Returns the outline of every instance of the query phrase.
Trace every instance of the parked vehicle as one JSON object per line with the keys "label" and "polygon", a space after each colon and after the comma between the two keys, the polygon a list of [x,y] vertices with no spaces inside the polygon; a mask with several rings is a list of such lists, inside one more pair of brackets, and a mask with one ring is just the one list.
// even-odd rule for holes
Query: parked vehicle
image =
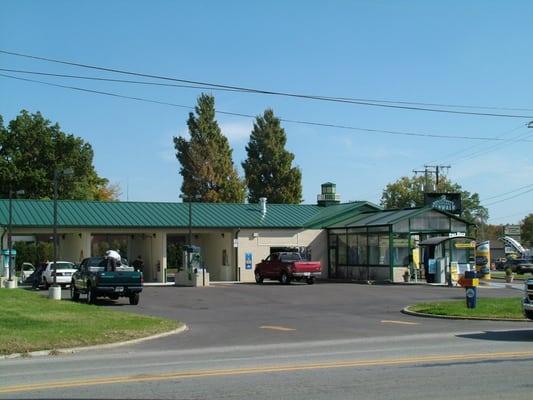
{"label": "parked vehicle", "polygon": [[52,285],[54,281],[54,273],[56,278],[56,283],[62,286],[66,286],[70,285],[72,275],[77,271],[76,265],[74,263],[66,261],[56,261],[56,271],[54,272],[54,262],[49,262],[45,263],[45,267],[42,274],[42,280],[44,285],[46,289]]}
{"label": "parked vehicle", "polygon": [[27,262],[23,262],[21,266],[19,274],[18,279],[19,284],[22,284],[26,282],[30,276],[34,273],[35,269],[35,268],[32,263]]}
{"label": "parked vehicle", "polygon": [[524,289],[524,296],[522,304],[523,312],[526,318],[533,320],[533,279],[529,279],[525,282]]}
{"label": "parked vehicle", "polygon": [[129,297],[129,304],[136,305],[139,303],[140,295],[143,289],[143,277],[142,272],[135,271],[133,267],[123,264],[114,271],[107,271],[107,260],[103,257],[91,257],[83,260],[78,271],[71,277],[71,299],[78,302],[81,293],[86,294],[88,303],[92,304],[96,301],[97,297],[107,297],[116,301],[119,297]]}
{"label": "parked vehicle", "polygon": [[504,265],[505,269],[510,268],[514,273],[521,274],[532,272],[533,274],[533,265],[529,259],[521,258],[516,259],[508,258]]}
{"label": "parked vehicle", "polygon": [[321,276],[321,266],[320,262],[312,261],[303,261],[299,253],[295,252],[280,252],[270,254],[267,258],[260,263],[256,265],[255,272],[256,283],[261,284],[264,279],[269,279],[278,280],[283,284],[289,284],[293,280],[300,281],[304,278],[308,284],[314,284],[315,278]]}

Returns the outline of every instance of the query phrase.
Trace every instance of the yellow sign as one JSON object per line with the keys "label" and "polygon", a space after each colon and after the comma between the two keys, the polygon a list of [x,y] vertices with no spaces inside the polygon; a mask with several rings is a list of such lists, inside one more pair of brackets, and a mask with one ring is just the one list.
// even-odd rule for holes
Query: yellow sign
{"label": "yellow sign", "polygon": [[475,241],[472,241],[467,243],[461,242],[456,242],[455,245],[456,248],[475,248],[476,244]]}

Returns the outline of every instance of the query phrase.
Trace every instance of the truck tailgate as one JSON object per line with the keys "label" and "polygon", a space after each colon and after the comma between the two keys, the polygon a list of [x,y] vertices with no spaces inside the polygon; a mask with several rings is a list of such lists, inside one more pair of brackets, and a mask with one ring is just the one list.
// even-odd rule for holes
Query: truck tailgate
{"label": "truck tailgate", "polygon": [[293,268],[294,268],[293,272],[320,272],[321,270],[321,266],[320,262],[314,261],[298,261],[293,263]]}
{"label": "truck tailgate", "polygon": [[98,273],[98,286],[140,286],[142,283],[141,276],[141,272],[135,271],[116,271],[112,272],[108,271],[109,272],[102,272]]}

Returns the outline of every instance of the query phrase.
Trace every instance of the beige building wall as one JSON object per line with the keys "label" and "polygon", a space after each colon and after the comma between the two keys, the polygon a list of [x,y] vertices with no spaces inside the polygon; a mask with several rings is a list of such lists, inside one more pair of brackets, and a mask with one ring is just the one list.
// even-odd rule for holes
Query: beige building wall
{"label": "beige building wall", "polygon": [[235,275],[233,243],[233,235],[231,231],[221,231],[223,230],[212,233],[199,234],[199,243],[204,264],[209,272],[211,281],[231,281],[235,280]]}
{"label": "beige building wall", "polygon": [[[327,235],[325,230],[317,229],[244,229],[240,230],[206,229],[195,229],[193,233],[193,244],[200,246],[204,263],[207,267],[212,281],[233,281],[254,282],[254,266],[270,254],[270,247],[308,247],[313,261],[321,261],[323,278],[327,277]],[[68,261],[79,262],[83,258],[91,256],[91,242],[92,234],[128,234],[128,258],[132,263],[140,254],[145,262],[144,276],[145,282],[163,282],[166,276],[167,260],[167,234],[178,234],[187,235],[187,230],[128,229],[110,228],[105,229],[69,228],[61,228],[59,232],[60,243],[59,258]],[[51,230],[35,228],[14,229],[14,234],[49,234]],[[252,253],[252,262],[251,269],[246,269],[245,253]],[[234,240],[237,236],[238,248],[234,247]],[[238,261],[238,270],[235,266]]]}
{"label": "beige building wall", "polygon": [[[328,264],[327,253],[327,235],[324,229],[306,229],[279,230],[271,229],[267,230],[263,229],[246,229],[240,231],[238,237],[238,264],[240,276],[240,281],[247,282],[251,282],[255,281],[254,272],[255,265],[270,254],[270,247],[307,247],[311,254],[312,261],[320,261],[322,265],[322,276],[327,278],[327,268]],[[251,269],[246,269],[246,253],[252,253],[252,262]]]}
{"label": "beige building wall", "polygon": [[85,258],[90,256],[91,248],[91,237],[90,233],[86,231],[75,233],[65,233],[59,235],[59,246],[58,259],[65,261],[70,261],[76,263],[80,263]]}

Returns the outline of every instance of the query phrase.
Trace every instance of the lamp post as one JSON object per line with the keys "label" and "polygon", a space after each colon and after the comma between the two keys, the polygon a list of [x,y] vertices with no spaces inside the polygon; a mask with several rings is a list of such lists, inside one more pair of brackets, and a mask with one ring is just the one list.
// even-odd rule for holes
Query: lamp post
{"label": "lamp post", "polygon": [[49,298],[56,300],[61,300],[61,288],[57,284],[57,264],[58,242],[57,228],[58,222],[58,206],[57,202],[58,198],[58,181],[60,176],[71,176],[74,172],[72,168],[68,168],[61,171],[55,170],[54,173],[53,185],[54,189],[53,214],[53,285],[49,289]]}
{"label": "lamp post", "polygon": [[10,187],[9,192],[9,204],[8,209],[9,207],[8,215],[9,213],[8,220],[8,258],[8,281],[7,288],[14,288],[15,286],[13,279],[13,271],[12,240],[12,213],[13,215],[12,206],[12,202],[13,194],[20,195],[24,194],[24,190],[13,191]]}
{"label": "lamp post", "polygon": [[196,200],[200,200],[202,196],[200,195],[187,195],[183,194],[178,197],[189,203],[189,207],[188,228],[188,247],[192,246],[192,203],[193,199]]}

